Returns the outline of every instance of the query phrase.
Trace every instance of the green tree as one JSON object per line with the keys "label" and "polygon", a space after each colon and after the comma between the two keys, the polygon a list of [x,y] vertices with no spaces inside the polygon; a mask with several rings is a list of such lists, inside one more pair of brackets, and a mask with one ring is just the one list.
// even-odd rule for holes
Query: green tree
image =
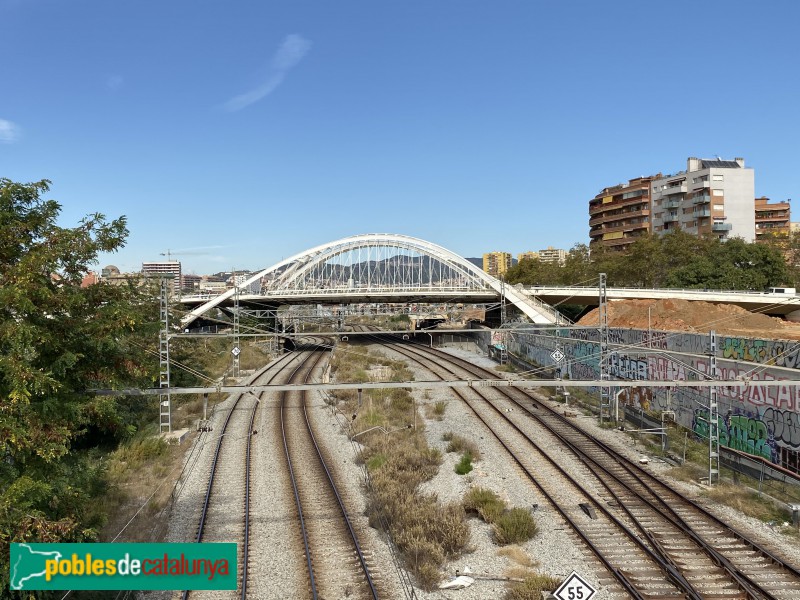
{"label": "green tree", "polygon": [[785,265],[786,271],[784,280],[774,284],[776,286],[800,287],[800,232],[793,232],[787,235],[785,234],[769,234],[765,236],[763,245],[767,246],[783,256]]}
{"label": "green tree", "polygon": [[685,256],[681,264],[672,265],[667,277],[667,282],[670,287],[676,287],[737,290],[750,290],[761,291],[771,286],[780,285],[788,276],[786,264],[780,251],[767,245],[747,242],[740,238],[734,238],[724,241],[714,238],[702,238],[693,244],[694,250]]}
{"label": "green tree", "polygon": [[128,234],[124,217],[109,221],[101,214],[88,215],[74,228],[59,227],[56,222],[62,207],[55,201],[41,199],[50,188],[47,180],[24,185],[0,178],[0,456],[0,587],[7,589],[9,543],[15,541],[77,541],[94,539],[102,519],[90,499],[102,491],[102,474],[96,460],[92,460],[90,449],[109,439],[122,439],[135,428],[134,415],[141,413],[143,401],[91,396],[87,388],[152,385],[156,364],[145,352],[146,346],[156,347],[154,331],[158,328],[157,308],[144,291],[133,283],[121,286],[102,284],[81,287],[82,280],[101,252],[113,252],[122,246]]}
{"label": "green tree", "polygon": [[558,264],[554,263],[547,263],[543,262],[538,259],[523,259],[506,273],[506,280],[512,284],[521,283],[524,285],[549,285],[558,283],[560,276],[560,268]]}

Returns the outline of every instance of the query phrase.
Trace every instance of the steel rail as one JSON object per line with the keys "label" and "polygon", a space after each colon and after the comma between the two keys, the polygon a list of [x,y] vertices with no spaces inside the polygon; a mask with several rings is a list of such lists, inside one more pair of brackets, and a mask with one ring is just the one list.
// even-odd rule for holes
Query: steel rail
{"label": "steel rail", "polygon": [[[372,598],[377,600],[379,596],[357,536],[341,496],[336,486],[332,475],[324,459],[320,448],[313,433],[305,402],[305,393],[303,393],[303,416],[308,433],[320,465],[324,472],[332,492],[336,499],[349,534],[351,538]],[[313,600],[319,598],[311,553],[310,542],[306,522],[303,511],[299,488],[291,458],[286,433],[285,415],[284,411],[287,394],[285,391],[281,396],[280,412],[281,418],[281,429],[285,454],[301,526],[306,558],[306,562],[311,583],[311,591]],[[304,365],[311,363],[304,377],[306,382],[314,369],[323,358],[328,350],[315,350],[309,358],[292,373],[292,378],[296,377]]]}
{"label": "steel rail", "polygon": [[[635,585],[621,570],[611,563],[598,546],[584,533],[582,529],[551,495],[544,487],[539,484],[518,457],[516,452],[502,439],[497,435],[492,426],[486,419],[472,409],[474,414],[487,428],[495,438],[505,449],[531,482],[554,507],[575,532],[624,589],[634,600],[644,600],[648,599],[648,594],[637,589]],[[647,546],[643,544],[631,530],[604,507],[598,503],[598,508],[612,521],[619,527],[621,531],[655,563],[670,580],[675,573],[664,561],[662,557],[655,553]],[[424,369],[429,367],[421,361],[416,353],[433,355],[426,346],[424,350],[405,352],[406,348],[400,349],[393,344],[391,348],[420,364]],[[690,586],[680,583],[680,576],[673,584],[683,589],[686,596],[692,600],[703,600],[702,596]],[[546,457],[560,471],[580,489],[579,484],[554,461]],[[463,399],[466,405],[471,407],[466,397],[458,390],[454,389],[457,395]],[[480,396],[486,399],[481,390],[475,389]],[[524,435],[514,424],[510,423],[520,433]],[[502,416],[502,411],[496,411]],[[437,366],[447,368],[442,365]]]}
{"label": "steel rail", "polygon": [[[732,562],[701,537],[655,492],[650,491],[671,514],[666,515],[639,492],[628,485],[572,442],[543,422],[539,416],[517,400],[508,390],[498,390],[544,425],[577,455],[581,460],[591,462],[612,477],[642,501],[646,503],[684,532],[708,555],[711,560],[726,571],[731,579],[750,599],[776,598],[761,585],[739,571]],[[560,414],[537,401],[566,427],[584,436],[586,443],[594,443],[619,463],[647,489],[652,489],[652,482],[692,507],[703,516],[728,532],[741,542],[790,573],[800,578],[800,572],[773,553],[748,538],[720,519],[709,513],[695,502],[678,494],[667,485],[616,452],[606,444],[589,436],[575,427]],[[448,354],[440,353],[445,355],[449,361],[474,374],[481,373],[485,375],[494,376],[490,371]],[[652,539],[652,536],[641,527],[621,501],[620,505],[643,532]],[[429,348],[420,346],[422,352],[428,354],[432,352]],[[611,494],[618,497],[601,479],[601,482]],[[527,399],[532,399],[529,394],[522,392]],[[643,482],[642,477],[646,478],[650,483]],[[642,475],[637,476],[633,471]]]}
{"label": "steel rail", "polygon": [[[310,423],[305,400],[306,393],[304,391],[303,412],[309,435],[332,491],[335,496],[351,538],[355,547],[358,558],[368,584],[372,598],[378,600],[378,594],[363,553],[356,533],[347,512],[346,508],[329,469],[324,459],[320,448],[313,433],[312,427]],[[309,378],[314,367],[311,368],[306,375],[306,379]],[[320,353],[320,359],[324,354]]]}
{"label": "steel rail", "polygon": [[254,421],[259,400],[257,400],[252,411],[249,424],[246,453],[245,496],[245,511],[242,571],[241,586],[241,592],[240,596],[241,600],[246,600],[247,594],[247,579],[249,559],[250,497],[251,452]]}
{"label": "steel rail", "polygon": [[[293,490],[303,541],[307,567],[311,586],[312,600],[318,600],[318,595],[314,573],[307,527],[306,526],[298,486],[291,459],[287,441],[284,414],[285,400],[288,393],[284,392],[281,394],[280,415],[280,421],[283,446],[290,478]],[[300,369],[309,359],[308,357],[300,364],[299,364],[290,377],[289,382]]]}
{"label": "steel rail", "polygon": [[[775,598],[772,594],[752,578],[740,572],[731,561],[698,534],[694,530],[665,499],[663,494],[656,493],[652,485],[657,485],[659,489],[698,511],[702,517],[711,521],[744,545],[800,578],[800,571],[788,565],[778,557],[760,546],[698,505],[692,500],[678,494],[668,486],[617,453],[605,443],[595,439],[571,440],[554,428],[543,424],[585,463],[590,463],[616,481],[628,491],[690,537],[717,565],[726,570],[729,575],[750,598]],[[645,492],[637,490],[607,466],[603,464],[588,451],[580,446],[581,443],[597,445],[607,456],[611,456],[624,471],[645,488]],[[558,418],[563,426],[574,429],[560,414],[551,411],[551,416]],[[600,480],[601,484],[619,501],[619,495],[611,489],[605,481]],[[523,404],[516,403],[541,422],[541,417],[530,411]],[[655,502],[646,497],[644,493],[650,493],[655,498]],[[628,508],[620,501],[620,506],[628,513]]]}
{"label": "steel rail", "polygon": [[[195,543],[201,543],[204,531],[212,492],[214,486],[216,470],[224,437],[231,418],[244,394],[238,394],[223,424],[222,431],[218,436],[207,487],[202,508]],[[249,474],[250,470],[249,453],[255,413],[259,403],[257,398],[252,413],[247,438],[248,458],[245,471],[246,487],[249,487]],[[251,378],[256,380],[263,376],[267,371],[280,365],[283,369],[282,362],[290,362],[286,359],[291,355],[287,355],[276,361],[265,366]],[[245,493],[246,500],[244,520],[245,528],[245,536],[249,535],[249,493],[246,488]],[[243,588],[246,587],[245,579],[247,570],[246,561],[243,560]],[[192,590],[183,590],[182,600],[186,600]],[[245,538],[244,555],[246,559],[249,539]],[[270,381],[280,372],[279,368],[270,379]]]}

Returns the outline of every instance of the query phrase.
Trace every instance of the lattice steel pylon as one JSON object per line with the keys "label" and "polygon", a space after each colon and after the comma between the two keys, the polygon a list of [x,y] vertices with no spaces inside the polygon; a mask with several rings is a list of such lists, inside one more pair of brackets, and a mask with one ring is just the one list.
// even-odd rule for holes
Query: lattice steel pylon
{"label": "lattice steel pylon", "polygon": [[[507,311],[505,289],[505,282],[504,277],[501,276],[500,280],[501,284],[500,318],[500,327],[502,328],[506,321],[507,317]],[[500,335],[500,344],[499,361],[502,366],[508,363],[508,354],[506,342],[506,332]]]}
{"label": "lattice steel pylon", "polygon": [[169,289],[171,282],[171,277],[162,277],[160,281],[160,314],[161,328],[159,338],[159,364],[160,370],[159,387],[166,391],[159,395],[160,433],[171,433],[171,418],[170,379],[169,340]]}
{"label": "lattice steel pylon", "polygon": [[[720,458],[719,439],[719,414],[717,392],[716,386],[710,386],[709,392],[708,432],[709,442],[709,486],[719,481],[720,467],[719,456]],[[717,379],[717,360],[716,355],[717,347],[716,332],[712,329],[709,333],[709,376],[712,380]]]}
{"label": "lattice steel pylon", "polygon": [[[610,355],[610,340],[608,322],[608,301],[606,283],[606,273],[599,273],[599,301],[598,310],[599,342],[599,372],[601,381],[605,381],[610,380],[608,360]],[[610,420],[611,395],[612,391],[610,385],[604,384],[600,386],[600,402],[599,419],[602,424],[606,415]]]}
{"label": "lattice steel pylon", "polygon": [[237,379],[240,375],[240,365],[239,356],[241,351],[240,344],[239,330],[240,325],[239,321],[240,317],[239,288],[236,273],[234,270],[233,277],[235,289],[234,294],[233,319],[233,344],[232,353],[233,357],[232,370],[232,376]]}

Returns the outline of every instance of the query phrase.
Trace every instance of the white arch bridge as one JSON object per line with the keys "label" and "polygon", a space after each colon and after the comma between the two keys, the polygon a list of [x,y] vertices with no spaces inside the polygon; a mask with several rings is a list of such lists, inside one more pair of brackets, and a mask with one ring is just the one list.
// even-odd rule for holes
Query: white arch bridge
{"label": "white arch bridge", "polygon": [[440,246],[424,240],[397,234],[362,234],[324,244],[297,254],[251,276],[236,287],[214,296],[183,296],[181,302],[192,310],[180,321],[185,327],[218,306],[231,305],[237,295],[240,305],[272,307],[296,304],[402,303],[406,302],[437,303],[445,302],[490,303],[504,301],[517,307],[521,313],[537,324],[563,324],[567,320],[551,306],[523,294],[520,288],[505,284],[460,256]]}

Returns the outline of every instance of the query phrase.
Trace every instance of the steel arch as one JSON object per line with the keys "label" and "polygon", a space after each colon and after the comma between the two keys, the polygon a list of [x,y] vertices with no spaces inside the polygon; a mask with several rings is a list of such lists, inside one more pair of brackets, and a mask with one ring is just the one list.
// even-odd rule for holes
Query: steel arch
{"label": "steel arch", "polygon": [[[261,286],[261,295],[268,297],[296,297],[318,292],[322,289],[335,290],[356,297],[380,290],[415,291],[426,289],[457,295],[469,291],[495,292],[498,297],[502,294],[535,323],[551,323],[562,322],[559,313],[549,306],[525,296],[515,288],[504,284],[460,256],[443,247],[428,241],[399,234],[373,233],[352,236],[317,246],[299,253],[253,275],[239,285],[240,290],[258,282]],[[234,295],[235,290],[231,289],[215,297],[192,311],[181,320],[184,326]],[[398,264],[403,256],[423,259],[409,261],[409,265]],[[422,264],[426,259],[429,267],[423,271]],[[423,285],[423,273],[427,273],[428,281]],[[438,270],[434,282],[434,264]],[[349,277],[343,286],[344,273]]]}

